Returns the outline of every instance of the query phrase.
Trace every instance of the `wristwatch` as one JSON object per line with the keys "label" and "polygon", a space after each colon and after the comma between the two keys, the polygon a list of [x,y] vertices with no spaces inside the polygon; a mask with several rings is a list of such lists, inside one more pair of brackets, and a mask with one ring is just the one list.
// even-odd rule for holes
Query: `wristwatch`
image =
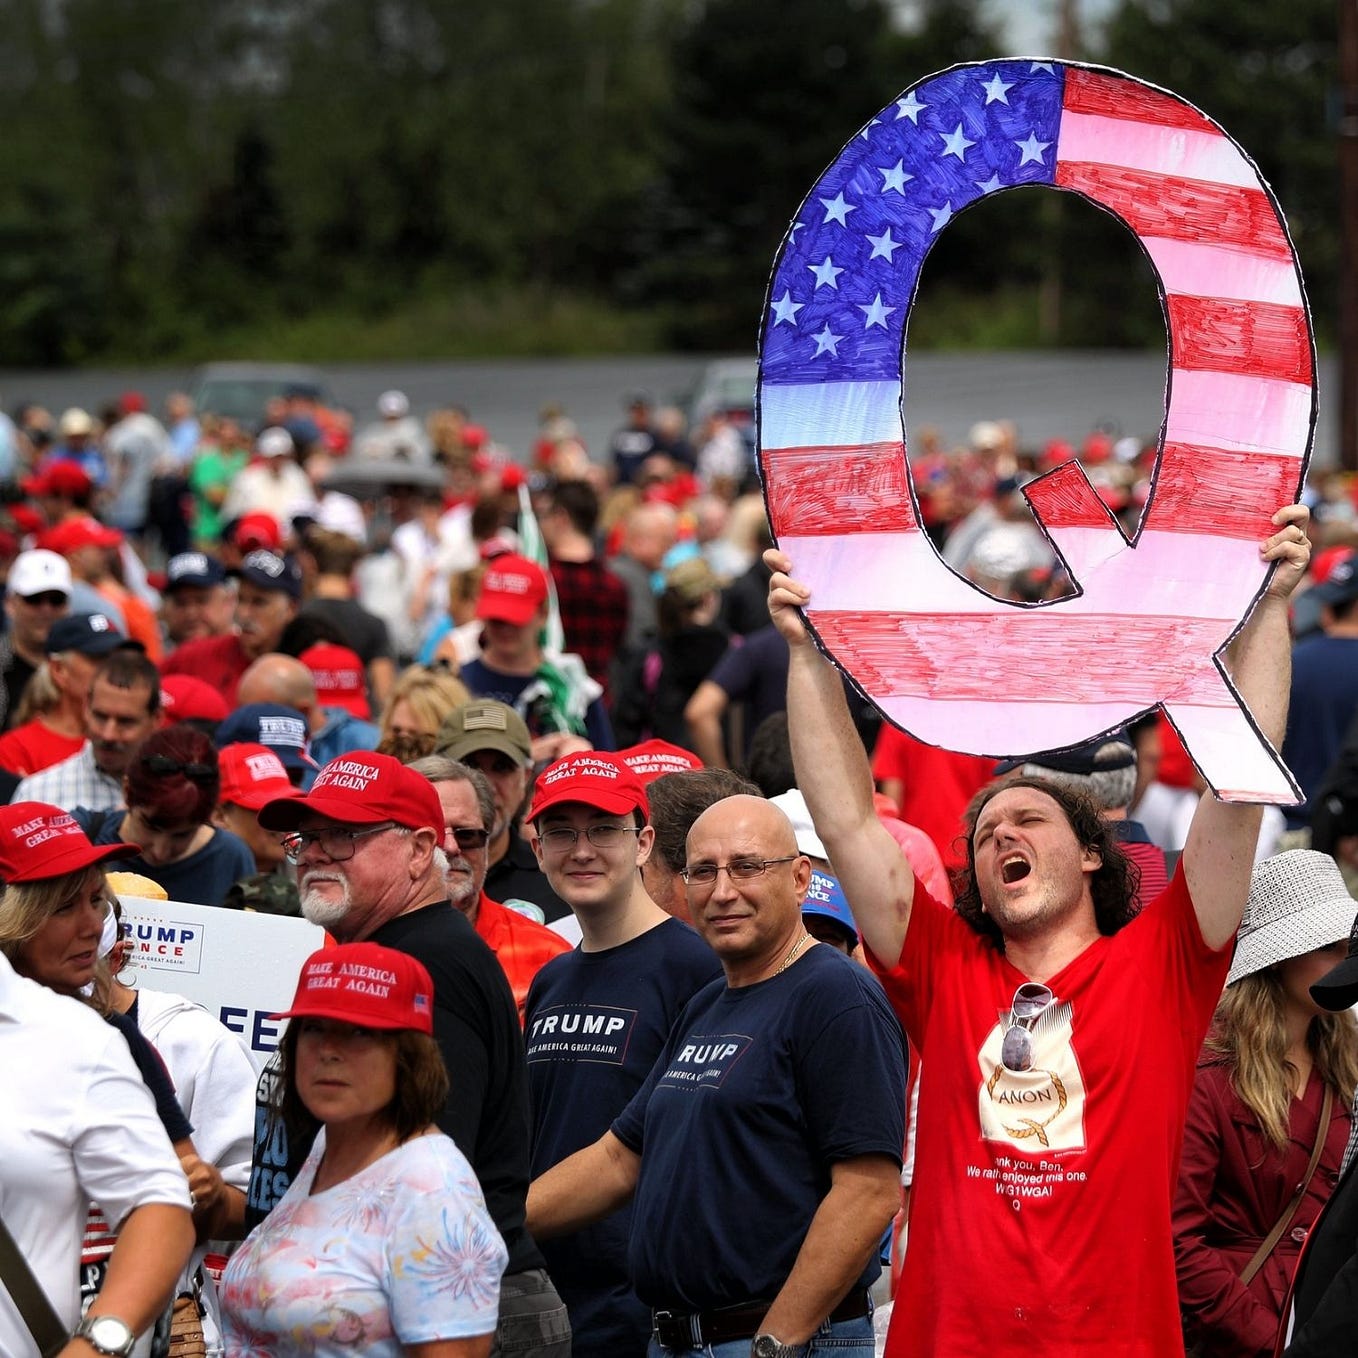
{"label": "wristwatch", "polygon": [[786,1345],[771,1333],[760,1333],[753,1338],[750,1358],[800,1358],[804,1352],[804,1345]]}
{"label": "wristwatch", "polygon": [[129,1326],[118,1318],[107,1315],[86,1315],[79,1323],[73,1333],[73,1338],[83,1338],[99,1353],[114,1358],[129,1358],[135,1342],[135,1335]]}

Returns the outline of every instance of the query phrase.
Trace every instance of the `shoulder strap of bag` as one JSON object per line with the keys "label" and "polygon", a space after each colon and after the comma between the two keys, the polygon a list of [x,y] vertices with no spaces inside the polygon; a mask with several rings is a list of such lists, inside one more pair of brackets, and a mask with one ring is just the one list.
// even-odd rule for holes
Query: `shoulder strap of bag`
{"label": "shoulder strap of bag", "polygon": [[51,1358],[61,1350],[69,1340],[69,1335],[5,1224],[0,1217],[0,1277],[44,1358]]}
{"label": "shoulder strap of bag", "polygon": [[1333,1102],[1333,1087],[1326,1083],[1315,1142],[1309,1163],[1295,1194],[1269,1234],[1241,1273],[1241,1281],[1247,1285],[1258,1272],[1290,1225],[1303,1200],[1316,1170],[1327,1140]]}

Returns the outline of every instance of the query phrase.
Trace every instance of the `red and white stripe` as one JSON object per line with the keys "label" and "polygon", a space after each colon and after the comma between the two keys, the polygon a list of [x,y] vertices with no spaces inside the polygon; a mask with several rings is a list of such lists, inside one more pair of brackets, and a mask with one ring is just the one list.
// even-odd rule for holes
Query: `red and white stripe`
{"label": "red and white stripe", "polygon": [[1066,467],[1028,488],[1030,501],[1081,586],[1081,596],[1033,610],[992,598],[948,570],[922,532],[908,488],[899,382],[761,385],[761,461],[774,534],[813,593],[809,617],[829,650],[892,720],[927,742],[968,753],[1002,756],[1076,743],[1163,703],[1211,786],[1230,799],[1295,802],[1292,780],[1248,721],[1213,658],[1245,615],[1265,576],[1256,545],[1272,531],[1271,515],[1297,495],[1313,417],[1314,385],[1309,321],[1291,243],[1252,162],[1213,123],[1179,99],[1123,76],[1067,67],[1055,182],[1115,212],[1134,229],[1158,271],[1166,296],[1171,357],[1163,452],[1136,546],[1129,546],[1078,468]]}

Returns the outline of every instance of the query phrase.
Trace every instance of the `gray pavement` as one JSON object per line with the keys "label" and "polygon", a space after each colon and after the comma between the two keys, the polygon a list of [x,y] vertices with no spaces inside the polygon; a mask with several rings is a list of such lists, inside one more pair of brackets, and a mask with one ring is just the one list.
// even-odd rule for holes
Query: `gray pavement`
{"label": "gray pavement", "polygon": [[[910,431],[933,424],[950,443],[963,440],[971,424],[980,419],[1014,419],[1027,446],[1056,437],[1077,441],[1095,425],[1149,439],[1157,432],[1163,413],[1165,360],[1158,354],[1097,351],[919,354],[907,364],[907,417]],[[520,459],[528,453],[536,434],[538,410],[550,401],[564,406],[597,456],[621,418],[624,395],[642,388],[661,401],[676,400],[693,385],[710,355],[673,355],[571,360],[492,360],[328,366],[334,394],[364,422],[374,417],[376,396],[391,386],[404,390],[419,413],[451,401],[462,404]],[[0,371],[0,403],[8,410],[22,400],[35,400],[57,411],[70,404],[94,409],[130,388],[142,391],[156,408],[168,392],[187,385],[189,371],[165,369],[113,369],[58,372]],[[1336,462],[1337,364],[1325,357],[1320,361],[1321,397],[1315,460],[1317,467]]]}

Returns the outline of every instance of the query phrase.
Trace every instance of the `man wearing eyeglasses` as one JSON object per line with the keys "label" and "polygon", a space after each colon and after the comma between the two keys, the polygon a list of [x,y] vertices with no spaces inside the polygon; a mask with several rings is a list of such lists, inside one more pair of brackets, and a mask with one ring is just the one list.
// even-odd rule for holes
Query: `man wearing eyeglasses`
{"label": "man wearing eyeglasses", "polygon": [[[982,791],[969,819],[966,869],[954,912],[929,896],[874,815],[869,764],[851,726],[837,670],[817,651],[798,611],[811,599],[786,555],[768,551],[770,614],[790,645],[789,722],[797,779],[850,904],[872,965],[923,1060],[909,1247],[886,1350],[890,1358],[962,1354],[1159,1358],[1183,1353],[1171,1231],[1171,1208],[1188,1099],[1200,1046],[1222,990],[1248,889],[1261,808],[1202,797],[1174,881],[1136,913],[1127,861],[1089,800],[1063,787],[1021,776]],[[1289,686],[1288,600],[1310,560],[1306,510],[1294,505],[1278,511],[1260,554],[1277,569],[1224,660],[1262,732],[1277,745],[1283,733]]]}
{"label": "man wearing eyeglasses", "polygon": [[45,661],[47,637],[54,622],[69,613],[72,581],[69,565],[54,552],[36,549],[20,553],[11,564],[7,581],[4,605],[8,626],[0,636],[0,679],[3,685],[3,725],[7,729],[15,724],[15,717],[24,689],[40,665]]}
{"label": "man wearing eyeglasses", "polygon": [[[640,871],[655,847],[646,791],[637,774],[617,756],[587,753],[566,756],[542,771],[529,815],[536,830],[534,850],[551,886],[570,906],[581,932],[580,948],[550,962],[537,976],[529,993],[526,1034],[533,1121],[533,1176],[537,1176],[602,1136],[645,1080],[686,1002],[721,973],[716,957],[695,931],[671,917],[646,892]],[[632,1212],[625,1208],[595,1224],[542,1244],[548,1268],[571,1313],[574,1358],[625,1358],[645,1352],[652,1316],[632,1288],[626,1259]]]}
{"label": "man wearing eyeglasses", "polygon": [[447,860],[446,879],[450,901],[460,910],[493,953],[507,978],[523,1023],[530,985],[541,968],[551,959],[571,949],[566,939],[533,919],[490,898],[485,891],[488,862],[488,845],[496,812],[493,790],[483,774],[446,756],[434,754],[414,761],[407,767],[430,780],[443,808],[444,837],[442,846]]}
{"label": "man wearing eyeglasses", "polygon": [[878,1246],[899,1205],[905,1093],[904,1042],[881,988],[862,968],[834,949],[816,943],[804,928],[801,909],[812,871],[784,812],[761,798],[739,794],[719,802],[697,818],[688,836],[685,876],[694,925],[718,957],[724,975],[698,992],[682,1012],[642,1088],[601,1137],[534,1181],[529,1200],[530,1226],[540,1237],[577,1229],[633,1200],[628,1269],[639,1298],[653,1309],[652,1358],[694,1353],[720,1358],[797,1358],[830,1351],[845,1358],[872,1358],[871,1287],[879,1275]]}
{"label": "man wearing eyeglasses", "polygon": [[[449,1097],[436,1122],[458,1144],[476,1172],[489,1210],[510,1254],[501,1289],[500,1321],[493,1351],[553,1358],[571,1356],[567,1312],[545,1271],[541,1254],[523,1224],[529,1162],[527,1081],[517,1009],[503,973],[464,915],[450,903],[444,852],[445,814],[433,784],[389,756],[357,750],[326,763],[308,794],[271,800],[258,813],[262,828],[285,833],[286,856],[297,866],[302,913],[342,942],[371,941],[409,953],[428,967],[435,984],[434,1034],[453,1079]],[[275,1205],[307,1153],[312,1139],[265,1126],[257,1134],[246,1221],[252,1226]]]}

